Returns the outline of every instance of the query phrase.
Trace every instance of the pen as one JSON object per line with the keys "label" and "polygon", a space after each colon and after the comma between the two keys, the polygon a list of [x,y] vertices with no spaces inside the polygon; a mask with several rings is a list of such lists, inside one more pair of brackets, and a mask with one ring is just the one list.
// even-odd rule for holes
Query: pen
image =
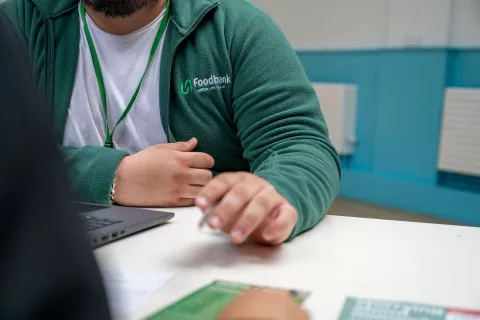
{"label": "pen", "polygon": [[213,205],[208,208],[199,222],[198,227],[200,229],[202,229],[204,227],[212,213],[213,209],[215,205]]}

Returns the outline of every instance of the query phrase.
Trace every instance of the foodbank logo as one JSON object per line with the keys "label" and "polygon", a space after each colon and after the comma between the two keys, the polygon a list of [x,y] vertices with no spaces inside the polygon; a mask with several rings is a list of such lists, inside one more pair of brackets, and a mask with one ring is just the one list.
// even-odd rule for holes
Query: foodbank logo
{"label": "foodbank logo", "polygon": [[187,79],[186,81],[180,83],[180,91],[182,95],[188,95],[195,91],[196,92],[201,93],[214,90],[220,90],[225,89],[227,85],[231,84],[231,80],[230,75],[226,74],[225,76],[217,76],[212,74],[209,78],[202,79],[198,78],[194,78],[194,80]]}
{"label": "foodbank logo", "polygon": [[187,95],[191,93],[193,90],[192,81],[188,79],[184,82],[181,82],[180,90],[183,95]]}

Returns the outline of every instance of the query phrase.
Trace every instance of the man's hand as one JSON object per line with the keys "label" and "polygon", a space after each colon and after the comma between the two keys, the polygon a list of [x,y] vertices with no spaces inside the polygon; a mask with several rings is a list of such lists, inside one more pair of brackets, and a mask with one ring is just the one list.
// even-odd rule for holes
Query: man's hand
{"label": "man's hand", "polygon": [[125,157],[120,163],[117,169],[116,175],[115,202],[121,205],[134,206],[189,206],[194,204],[194,200],[202,187],[209,183],[212,178],[212,174],[208,169],[213,167],[215,161],[209,154],[193,152],[198,142],[194,138],[187,142],[182,142],[156,145],[130,156]]}
{"label": "man's hand", "polygon": [[297,212],[289,202],[283,197],[266,181],[250,173],[242,172],[225,173],[218,176],[205,186],[200,192],[196,200],[196,204],[204,213],[209,207],[214,207],[211,215],[208,220],[209,226],[213,229],[219,229],[231,236],[233,242],[238,244],[244,242],[249,235],[253,240],[263,244],[278,245],[285,241],[291,233],[297,221]]}

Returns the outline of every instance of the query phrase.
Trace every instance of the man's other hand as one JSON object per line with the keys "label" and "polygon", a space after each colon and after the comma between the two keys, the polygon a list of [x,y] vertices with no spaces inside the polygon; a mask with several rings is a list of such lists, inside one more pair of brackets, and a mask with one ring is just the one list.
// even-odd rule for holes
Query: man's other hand
{"label": "man's other hand", "polygon": [[277,245],[285,241],[291,233],[297,221],[298,215],[294,207],[282,196],[276,191],[274,187],[265,180],[247,172],[238,172],[234,173],[226,173],[219,175],[204,187],[200,192],[196,200],[196,205],[204,212],[213,205],[213,210],[207,222],[212,229],[219,229],[230,235],[233,242],[238,244],[243,242],[249,237],[262,244]]}
{"label": "man's other hand", "polygon": [[121,205],[132,206],[161,206],[165,207],[182,206],[189,206],[194,204],[194,200],[203,186],[207,185],[212,178],[212,173],[208,170],[214,166],[214,159],[208,154],[193,151],[199,142],[194,138],[189,141],[156,145],[130,156],[125,157],[120,163],[117,169],[116,175],[115,202]]}

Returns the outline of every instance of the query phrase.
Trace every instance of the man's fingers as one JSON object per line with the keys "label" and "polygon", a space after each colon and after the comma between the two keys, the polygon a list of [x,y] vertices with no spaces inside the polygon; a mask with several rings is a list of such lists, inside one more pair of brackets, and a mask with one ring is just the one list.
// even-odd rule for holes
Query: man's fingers
{"label": "man's fingers", "polygon": [[209,155],[205,153],[197,152],[188,152],[180,154],[180,159],[182,159],[188,167],[192,168],[205,169],[209,169],[213,167],[214,165],[214,158]]}
{"label": "man's fingers", "polygon": [[185,198],[181,198],[183,199],[179,199],[175,204],[176,206],[181,207],[186,207],[191,206],[193,205],[195,200],[192,198],[189,199]]}
{"label": "man's fingers", "polygon": [[194,199],[195,199],[203,187],[201,186],[191,185],[187,185],[182,191],[180,195],[181,198]]}
{"label": "man's fingers", "polygon": [[291,205],[287,203],[282,205],[278,210],[278,215],[267,224],[263,229],[260,236],[257,240],[261,240],[258,242],[275,245],[283,243],[289,236],[294,228],[298,218],[298,215],[296,211]]}
{"label": "man's fingers", "polygon": [[242,175],[225,173],[217,176],[209,183],[202,189],[196,200],[196,205],[203,211],[207,210],[210,207],[215,205],[230,189],[236,182],[244,178]]}
{"label": "man's fingers", "polygon": [[158,148],[162,148],[172,150],[184,152],[188,152],[193,151],[196,147],[199,141],[195,138],[193,138],[188,141],[182,142],[170,143],[157,145]]}
{"label": "man's fingers", "polygon": [[[253,190],[254,196],[245,208],[244,208],[230,234],[233,242],[236,243],[242,243],[261,223],[268,215],[282,204],[283,199],[275,190],[272,186],[269,186],[257,193],[258,190]],[[233,193],[233,191],[229,193]]]}
{"label": "man's fingers", "polygon": [[[217,223],[217,225],[213,225],[210,227],[221,228],[230,225],[238,219],[242,219],[244,214],[244,210],[248,205],[262,189],[265,185],[253,183],[249,184],[241,182],[238,182],[225,194],[220,202],[213,210],[212,215]],[[246,217],[244,222],[242,223],[242,228],[233,228],[231,235],[234,242],[239,243],[244,241],[246,231],[243,226],[246,222],[251,223],[256,223],[259,218],[261,222],[262,217],[265,213],[261,210],[255,213],[250,212],[248,217]]]}
{"label": "man's fingers", "polygon": [[190,169],[188,175],[188,180],[189,184],[193,185],[204,186],[206,185],[212,180],[213,176],[212,172],[208,170],[202,169]]}

